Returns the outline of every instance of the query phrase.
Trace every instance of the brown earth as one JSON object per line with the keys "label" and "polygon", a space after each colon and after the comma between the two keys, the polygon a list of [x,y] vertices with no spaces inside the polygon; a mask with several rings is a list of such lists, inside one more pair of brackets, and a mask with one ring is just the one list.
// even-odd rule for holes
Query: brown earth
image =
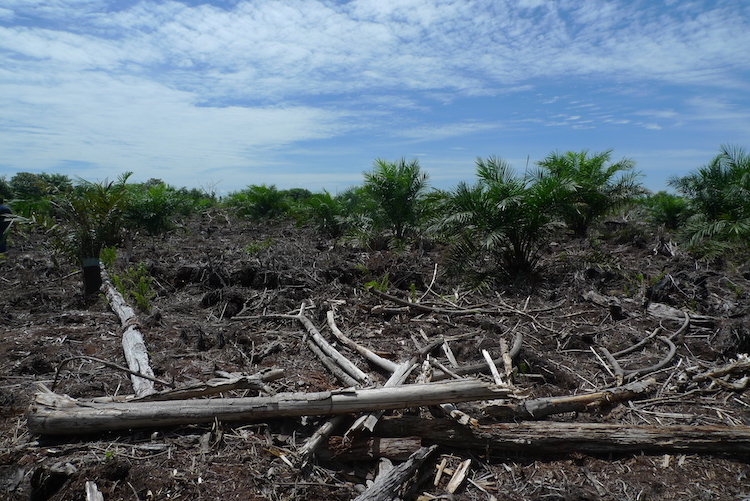
{"label": "brown earth", "polygon": [[[539,274],[482,294],[471,293],[443,277],[443,249],[425,244],[405,253],[356,249],[325,240],[310,229],[283,223],[258,225],[215,212],[199,217],[165,237],[137,239],[128,263],[122,254],[112,273],[123,275],[125,268],[144,262],[155,281],[150,313],[140,313],[142,329],[155,375],[180,385],[212,378],[217,371],[252,373],[268,368],[282,368],[286,376],[270,384],[276,392],[328,390],[342,386],[305,346],[303,326],[293,320],[232,318],[298,312],[300,308],[330,340],[325,313],[334,308],[339,328],[355,341],[397,362],[409,358],[419,346],[441,337],[464,335],[449,345],[460,364],[479,363],[482,349],[499,356],[501,339],[511,344],[515,331],[524,333],[524,345],[515,362],[514,384],[534,397],[583,393],[617,384],[597,356],[601,346],[613,352],[634,344],[661,326],[666,336],[680,329],[681,321],[661,320],[647,313],[648,303],[663,303],[708,319],[692,322],[688,331],[676,339],[677,355],[666,368],[648,376],[658,380],[658,391],[643,400],[546,418],[553,421],[665,425],[750,425],[750,395],[711,381],[696,382],[691,377],[749,351],[750,268],[741,260],[706,265],[681,252],[653,252],[658,240],[646,226],[635,223],[602,226],[583,242],[562,237],[545,251]],[[84,301],[78,268],[55,258],[40,233],[18,228],[0,265],[0,499],[83,500],[85,481],[94,481],[107,500],[155,500],[352,499],[376,470],[377,458],[332,459],[329,451],[321,450],[313,465],[299,471],[285,462],[325,418],[279,419],[261,423],[197,425],[76,437],[42,437],[29,434],[24,417],[39,383],[51,387],[62,361],[82,354],[124,365],[120,324],[102,296]],[[405,497],[428,499],[567,500],[750,499],[750,467],[746,458],[725,447],[722,453],[707,456],[688,452],[590,455],[582,453],[561,454],[462,449],[442,448],[422,470],[424,480]],[[132,393],[128,375],[87,359],[73,359],[60,369],[55,391],[79,398]],[[382,281],[387,272],[390,294],[437,307],[478,307],[499,312],[455,316],[404,310],[363,290],[366,282]],[[434,466],[445,458],[450,469],[471,458],[470,482],[450,496],[444,490],[447,479],[434,487]],[[622,360],[627,367],[645,367],[664,357],[664,345],[651,343]],[[388,377],[347,349],[340,350],[381,384]],[[591,291],[620,300],[620,308],[603,306],[583,296]],[[476,402],[457,406],[485,423],[493,422]],[[387,414],[428,417],[429,410],[411,409]],[[431,355],[448,366],[442,350]],[[69,475],[54,474],[68,463]],[[724,378],[735,384],[742,374]]]}

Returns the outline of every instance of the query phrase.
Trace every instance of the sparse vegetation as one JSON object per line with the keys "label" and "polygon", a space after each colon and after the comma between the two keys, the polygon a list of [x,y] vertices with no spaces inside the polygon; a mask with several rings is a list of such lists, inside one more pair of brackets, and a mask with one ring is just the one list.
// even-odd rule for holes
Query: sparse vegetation
{"label": "sparse vegetation", "polygon": [[[614,219],[593,219],[584,238],[576,237],[562,217],[570,184],[535,171],[520,173],[499,158],[478,159],[476,182],[447,191],[429,190],[420,201],[420,218],[404,232],[405,247],[396,251],[393,225],[358,226],[362,239],[352,238],[358,218],[366,218],[375,202],[362,185],[337,195],[281,191],[290,209],[273,220],[241,218],[222,201],[167,188],[164,195],[190,201],[172,214],[178,229],[163,227],[159,238],[142,238],[149,230],[132,221],[136,237],[130,250],[108,245],[98,253],[124,297],[144,314],[138,318],[160,388],[192,386],[220,375],[252,374],[272,368],[285,373],[282,380],[266,382],[265,392],[353,395],[309,350],[304,331],[289,314],[303,315],[325,335],[329,311],[349,338],[396,365],[413,359],[427,345],[442,346],[429,352],[432,375],[462,370],[483,361],[483,351],[497,358],[520,341],[506,374],[524,400],[518,405],[555,395],[586,395],[594,388],[623,387],[605,348],[628,370],[649,369],[663,359],[662,368],[634,377],[640,384],[656,378],[646,399],[623,404],[606,401],[538,423],[513,423],[516,417],[479,413],[479,406],[459,403],[457,407],[504,434],[506,445],[487,446],[483,432],[453,422],[436,408],[393,414],[379,428],[419,423],[440,433],[441,450],[427,470],[444,461],[446,473],[468,464],[467,483],[452,495],[459,500],[491,497],[605,499],[663,499],[666,485],[685,499],[743,499],[749,467],[735,440],[716,440],[717,454],[706,453],[706,436],[697,437],[698,450],[666,440],[641,442],[642,449],[621,450],[622,441],[611,441],[610,455],[596,442],[557,437],[552,450],[518,440],[517,429],[535,426],[619,426],[618,437],[642,424],[655,431],[672,425],[682,433],[696,425],[736,433],[747,410],[745,353],[750,345],[747,320],[750,280],[749,266],[734,253],[713,262],[697,262],[681,245],[674,254],[656,252],[652,244],[666,221],[644,224],[648,211],[628,208]],[[101,361],[121,363],[121,325],[102,297],[80,298],[78,261],[52,263],[45,245],[51,236],[75,231],[77,221],[60,217],[54,231],[40,225],[14,225],[13,246],[0,268],[6,293],[0,296],[0,331],[7,349],[0,365],[0,376],[11,382],[0,393],[5,415],[0,421],[7,484],[14,483],[13,499],[29,499],[55,463],[76,465],[77,470],[49,499],[81,499],[86,481],[93,481],[108,499],[353,499],[372,475],[378,459],[356,456],[356,464],[330,454],[348,453],[341,426],[322,445],[311,470],[287,463],[327,417],[269,417],[260,422],[234,423],[221,419],[211,422],[149,428],[65,439],[39,440],[21,416],[29,409],[40,381],[56,381],[54,391],[80,400],[131,393],[128,375]],[[118,190],[118,183],[84,183],[41,198],[55,200],[55,218],[65,197],[97,199],[97,191]],[[127,185],[118,216],[125,217],[135,195],[165,186],[158,180]],[[355,350],[342,351],[380,385],[391,370],[364,360]],[[460,274],[444,274],[449,254],[456,261],[465,242],[474,243]],[[430,481],[418,487],[423,497],[442,497],[450,475],[445,473],[437,486]],[[417,448],[431,438],[417,428],[406,428],[414,439],[396,439]],[[254,397],[259,390],[223,388],[222,398]],[[675,316],[656,317],[656,303]],[[692,207],[692,196],[682,193],[676,196]],[[733,363],[732,372],[714,372]],[[466,284],[488,286],[473,291]],[[416,370],[405,384],[418,380]],[[739,239],[734,248],[748,248]]]}

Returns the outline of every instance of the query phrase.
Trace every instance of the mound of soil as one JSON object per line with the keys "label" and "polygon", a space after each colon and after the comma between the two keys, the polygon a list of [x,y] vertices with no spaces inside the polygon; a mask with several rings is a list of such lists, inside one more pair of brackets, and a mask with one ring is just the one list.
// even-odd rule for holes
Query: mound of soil
{"label": "mound of soil", "polygon": [[[661,246],[646,228],[633,223],[600,229],[584,241],[563,236],[545,251],[538,273],[477,294],[442,274],[445,248],[424,246],[401,252],[354,248],[321,238],[314,230],[282,222],[249,223],[218,212],[198,216],[167,236],[137,240],[128,256],[122,250],[110,273],[123,277],[143,262],[153,280],[149,312],[139,311],[140,325],[156,377],[182,387],[223,373],[253,374],[271,368],[283,370],[284,377],[267,384],[273,392],[319,392],[343,386],[308,348],[305,329],[298,321],[271,316],[302,313],[344,354],[380,385],[390,376],[335,340],[327,326],[327,313],[333,310],[338,327],[353,341],[396,363],[408,360],[431,342],[447,338],[450,350],[434,349],[429,356],[447,370],[483,362],[483,349],[496,358],[521,334],[524,341],[512,367],[512,384],[529,399],[586,393],[618,385],[614,368],[601,348],[615,354],[651,336],[637,350],[616,356],[623,369],[647,368],[666,358],[668,347],[658,336],[671,337],[677,350],[665,365],[633,379],[655,378],[657,390],[643,399],[547,416],[549,422],[741,427],[750,425],[750,400],[742,370],[711,378],[695,377],[735,361],[750,350],[750,271],[745,264],[697,262],[678,248]],[[11,236],[9,250],[0,263],[0,499],[84,500],[87,482],[94,482],[105,499],[202,499],[207,500],[352,499],[365,489],[383,462],[377,452],[342,455],[342,435],[357,416],[348,416],[310,463],[299,468],[293,459],[298,448],[326,421],[326,417],[280,418],[262,422],[176,426],[70,437],[38,436],[27,431],[26,413],[40,384],[77,399],[132,394],[130,375],[83,356],[124,365],[120,323],[103,296],[83,298],[80,269],[51,254],[42,234],[28,228]],[[594,500],[681,499],[731,500],[750,499],[749,458],[724,443],[712,454],[646,447],[638,453],[538,450],[463,447],[446,439],[403,492],[404,499]],[[386,412],[385,419],[445,420],[439,408],[420,408]],[[487,414],[482,402],[455,405],[483,425],[504,421]],[[453,494],[446,491],[450,472],[471,459],[467,479]],[[257,390],[235,390],[223,396],[254,396]],[[402,451],[389,459],[397,465],[409,454]],[[369,284],[387,295],[371,294],[364,285]],[[492,382],[488,371],[471,375]],[[435,486],[437,466],[444,472]]]}

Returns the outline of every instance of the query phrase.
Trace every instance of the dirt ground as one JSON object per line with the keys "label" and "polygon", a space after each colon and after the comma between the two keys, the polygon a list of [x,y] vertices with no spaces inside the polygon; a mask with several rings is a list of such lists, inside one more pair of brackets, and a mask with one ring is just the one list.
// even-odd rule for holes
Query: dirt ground
{"label": "dirt ground", "polygon": [[[644,399],[547,417],[549,421],[643,425],[750,425],[750,397],[739,374],[729,374],[720,381],[696,381],[694,375],[725,364],[750,351],[750,268],[743,259],[706,265],[675,249],[671,253],[648,227],[635,223],[602,225],[585,242],[562,237],[544,252],[539,274],[478,294],[450,282],[442,275],[444,250],[431,244],[401,253],[350,248],[327,240],[311,230],[288,223],[255,224],[212,211],[189,222],[165,237],[137,237],[130,257],[121,252],[113,274],[144,262],[155,281],[150,313],[138,313],[155,376],[182,385],[210,379],[219,371],[253,374],[270,367],[284,370],[284,377],[269,384],[277,392],[315,392],[343,386],[307,348],[304,328],[297,321],[259,316],[303,312],[331,342],[326,313],[333,309],[338,327],[354,341],[395,362],[407,360],[422,346],[442,337],[458,337],[448,343],[459,365],[482,362],[482,349],[499,357],[502,340],[511,345],[516,333],[523,333],[523,347],[514,362],[513,384],[532,398],[585,393],[617,385],[600,348],[614,352],[633,345],[659,328],[666,337],[679,330],[683,321],[654,317],[647,306],[660,303],[689,313],[694,320],[675,340],[676,354],[666,367],[644,376],[657,378],[657,389]],[[215,423],[71,437],[38,436],[28,432],[24,416],[40,383],[77,399],[133,393],[129,375],[86,358],[68,359],[84,355],[124,365],[120,323],[102,295],[84,301],[79,269],[51,254],[42,234],[18,227],[0,269],[0,499],[84,500],[86,481],[94,481],[106,500],[212,500],[353,499],[375,475],[380,459],[363,455],[341,458],[324,448],[306,468],[293,467],[294,453],[326,418],[287,418],[240,424]],[[404,499],[603,500],[683,499],[750,500],[750,464],[727,443],[714,455],[688,451],[590,454],[466,449],[459,444],[439,447],[403,495]],[[458,315],[412,310],[366,292],[365,283],[386,281],[388,294],[437,308],[478,308],[482,313]],[[624,367],[648,367],[665,357],[666,345],[654,341],[620,359]],[[470,458],[468,480],[453,494],[446,493],[447,475],[435,486],[435,466],[443,461],[452,470]],[[389,376],[338,344],[339,350],[380,384]],[[484,424],[497,420],[484,414],[480,402],[456,405]],[[435,409],[407,409],[386,413],[442,420]],[[438,348],[430,356],[450,368],[449,358]],[[344,427],[334,431],[331,444],[339,443]],[[258,395],[243,389],[223,396]],[[491,382],[488,373],[474,376]]]}

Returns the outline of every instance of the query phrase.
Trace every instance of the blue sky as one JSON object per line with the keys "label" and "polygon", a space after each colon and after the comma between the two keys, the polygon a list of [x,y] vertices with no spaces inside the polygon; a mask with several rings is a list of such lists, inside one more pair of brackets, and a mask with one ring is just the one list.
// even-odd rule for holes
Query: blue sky
{"label": "blue sky", "polygon": [[650,190],[664,189],[667,177],[683,175],[713,159],[722,143],[750,147],[750,3],[745,0],[688,1],[630,0],[350,0],[222,0],[144,1],[102,0],[0,0],[0,175],[9,178],[17,172],[55,172],[92,180],[113,179],[125,171],[134,171],[133,182],[157,177],[173,185],[231,191],[256,183],[336,192],[362,182],[362,172],[371,169],[374,159],[418,158],[434,187],[451,188],[461,181],[474,181],[475,157],[500,156],[521,170],[555,151],[613,149],[613,159],[632,158]]}

